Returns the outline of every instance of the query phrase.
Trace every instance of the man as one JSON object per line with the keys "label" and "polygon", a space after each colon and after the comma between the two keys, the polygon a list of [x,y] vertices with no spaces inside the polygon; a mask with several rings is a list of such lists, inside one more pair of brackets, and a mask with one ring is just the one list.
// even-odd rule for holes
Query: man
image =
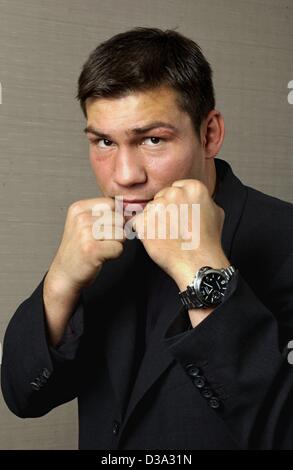
{"label": "man", "polygon": [[[90,162],[104,197],[75,202],[68,210],[62,241],[49,269],[32,295],[19,306],[6,331],[3,350],[2,387],[5,400],[12,412],[21,417],[40,417],[57,406],[78,396],[79,416],[79,448],[84,449],[208,449],[293,448],[292,399],[293,371],[287,359],[287,344],[293,337],[293,287],[292,283],[293,251],[293,206],[243,185],[225,161],[214,158],[220,150],[224,136],[224,118],[215,108],[211,69],[200,49],[194,42],[176,32],[149,28],[136,28],[112,37],[94,50],[85,64],[79,79],[78,97],[87,120]],[[191,250],[182,249],[183,236],[162,238],[141,237],[149,213],[153,210],[163,211],[170,204],[178,206],[200,207],[200,242]],[[104,225],[118,230],[119,237],[95,239],[92,228],[100,216],[92,210],[104,207]],[[115,212],[115,196],[123,196],[125,213]],[[123,229],[129,221],[138,236],[128,240]],[[132,214],[138,203],[143,210]]]}

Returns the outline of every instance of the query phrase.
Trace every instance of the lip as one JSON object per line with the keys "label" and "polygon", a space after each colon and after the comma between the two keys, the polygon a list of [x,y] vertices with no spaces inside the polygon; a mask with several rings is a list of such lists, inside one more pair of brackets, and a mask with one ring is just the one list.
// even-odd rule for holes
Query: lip
{"label": "lip", "polygon": [[135,199],[137,200],[131,200],[123,199],[123,203],[128,204],[140,204],[149,202],[151,200],[141,200]]}
{"label": "lip", "polygon": [[127,200],[123,200],[123,208],[127,207],[128,206],[139,206],[143,208],[148,204],[149,200],[130,200],[132,201]]}
{"label": "lip", "polygon": [[150,200],[127,200],[123,199],[123,210],[129,211],[133,211],[140,212],[140,210],[143,210]]}

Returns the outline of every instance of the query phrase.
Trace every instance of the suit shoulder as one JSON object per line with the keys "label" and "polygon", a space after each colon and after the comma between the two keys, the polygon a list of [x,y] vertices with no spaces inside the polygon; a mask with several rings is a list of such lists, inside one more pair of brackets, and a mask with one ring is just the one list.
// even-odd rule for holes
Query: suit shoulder
{"label": "suit shoulder", "polygon": [[233,241],[233,255],[235,259],[235,263],[242,267],[242,271],[249,278],[251,275],[251,266],[253,266],[255,274],[263,276],[264,274],[267,279],[273,278],[275,274],[291,255],[293,255],[293,204],[278,198],[269,195],[248,186],[245,186],[247,190],[246,199],[240,222]]}
{"label": "suit shoulder", "polygon": [[240,233],[244,234],[247,239],[254,240],[255,246],[259,245],[259,249],[268,253],[271,251],[280,253],[278,255],[287,255],[293,252],[293,205],[292,203],[264,193],[246,185],[247,191],[247,197],[246,202],[242,216]]}
{"label": "suit shoulder", "polygon": [[292,222],[293,226],[293,203],[286,201],[274,196],[269,195],[249,186],[246,186],[247,190],[247,204],[248,208],[257,212],[261,219],[270,219],[272,214],[277,217],[277,220],[285,220],[289,218]]}

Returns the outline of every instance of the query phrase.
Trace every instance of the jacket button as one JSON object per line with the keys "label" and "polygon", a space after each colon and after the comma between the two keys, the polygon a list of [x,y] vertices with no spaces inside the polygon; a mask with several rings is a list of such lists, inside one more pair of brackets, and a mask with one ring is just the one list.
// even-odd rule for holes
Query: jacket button
{"label": "jacket button", "polygon": [[120,426],[119,423],[119,421],[118,423],[115,419],[113,423],[112,431],[114,435],[118,435]]}
{"label": "jacket button", "polygon": [[212,397],[209,401],[209,403],[210,407],[216,409],[220,407],[220,402],[218,398],[216,397]]}
{"label": "jacket button", "polygon": [[192,376],[193,377],[198,376],[200,373],[200,369],[193,364],[187,364],[185,367],[187,371],[188,375]]}
{"label": "jacket button", "polygon": [[34,381],[34,382],[38,384],[40,388],[44,385],[43,379],[44,380],[42,376],[41,377],[39,376],[35,378]]}
{"label": "jacket button", "polygon": [[207,399],[211,398],[213,395],[213,393],[211,389],[207,387],[204,387],[201,391],[202,396]]}
{"label": "jacket button", "polygon": [[194,384],[197,388],[202,389],[205,385],[206,381],[204,377],[199,375],[195,377],[194,376],[193,381]]}
{"label": "jacket button", "polygon": [[46,368],[45,367],[42,371],[42,376],[47,379],[49,378],[51,374],[49,370]]}
{"label": "jacket button", "polygon": [[31,382],[30,384],[33,389],[37,391],[39,391],[41,387],[40,386],[39,384],[35,382]]}
{"label": "jacket button", "polygon": [[42,375],[38,378],[39,382],[37,382],[41,385],[39,386],[42,386],[46,384],[48,379]]}

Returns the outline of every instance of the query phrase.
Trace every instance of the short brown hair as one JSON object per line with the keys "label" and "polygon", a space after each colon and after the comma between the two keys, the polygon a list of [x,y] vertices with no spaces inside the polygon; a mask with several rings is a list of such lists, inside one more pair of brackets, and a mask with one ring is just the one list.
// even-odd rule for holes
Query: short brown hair
{"label": "short brown hair", "polygon": [[192,40],[173,30],[163,30],[156,28],[137,27],[128,31],[117,34],[99,45],[92,51],[84,65],[78,81],[78,92],[76,97],[79,101],[85,117],[86,111],[85,103],[87,98],[92,97],[100,98],[115,97],[119,98],[132,92],[149,90],[162,85],[168,85],[174,88],[178,93],[178,103],[181,109],[190,115],[195,130],[198,136],[202,121],[215,106],[215,100],[211,68],[198,45]]}

